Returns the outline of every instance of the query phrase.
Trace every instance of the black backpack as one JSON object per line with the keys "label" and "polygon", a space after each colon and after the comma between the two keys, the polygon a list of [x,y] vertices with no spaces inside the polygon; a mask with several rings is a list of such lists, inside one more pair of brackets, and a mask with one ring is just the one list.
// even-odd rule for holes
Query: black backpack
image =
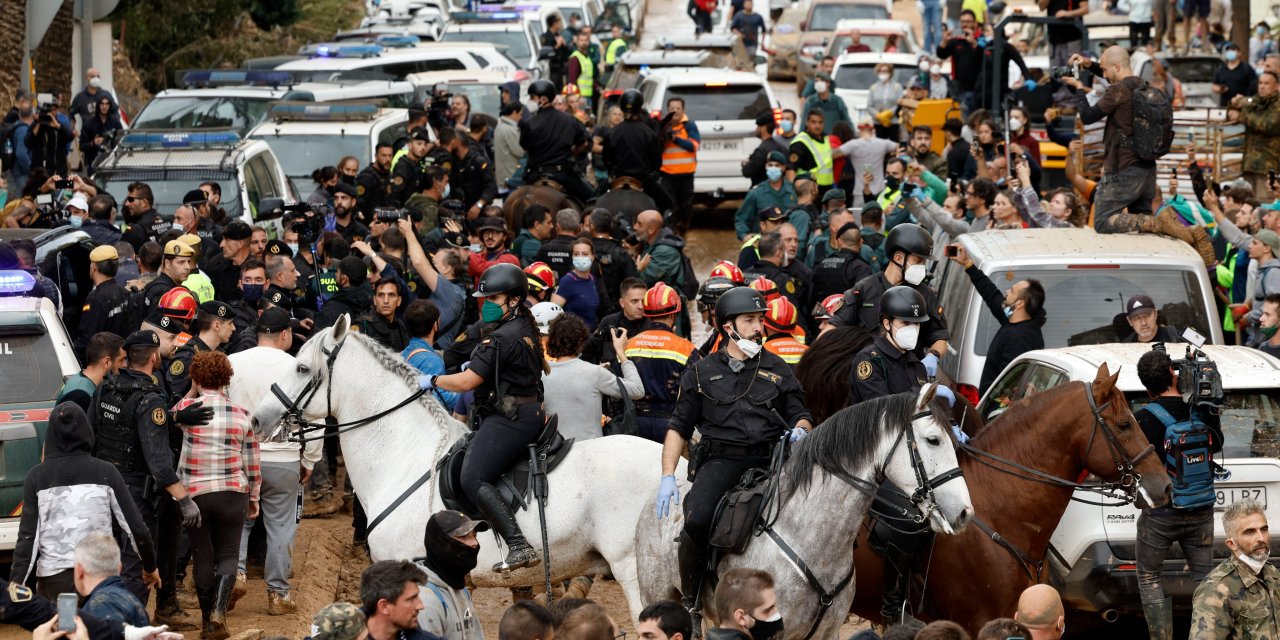
{"label": "black backpack", "polygon": [[1145,81],[1141,81],[1141,86],[1133,89],[1133,135],[1124,137],[1122,142],[1138,159],[1153,162],[1169,152],[1173,138],[1172,119],[1172,108],[1168,96],[1161,90],[1154,87]]}

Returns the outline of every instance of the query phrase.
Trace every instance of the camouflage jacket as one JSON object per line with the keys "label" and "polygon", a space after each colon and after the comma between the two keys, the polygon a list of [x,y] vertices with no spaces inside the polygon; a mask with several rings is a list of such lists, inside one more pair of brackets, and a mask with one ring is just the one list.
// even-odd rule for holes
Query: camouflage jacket
{"label": "camouflage jacket", "polygon": [[1259,575],[1234,556],[1217,566],[1196,589],[1193,599],[1191,637],[1201,639],[1280,640],[1280,621],[1276,608],[1280,603],[1280,571],[1268,562]]}
{"label": "camouflage jacket", "polygon": [[1242,171],[1263,174],[1280,166],[1280,99],[1275,95],[1266,97],[1253,96],[1240,110],[1239,120],[1245,126],[1246,132],[1245,150]]}

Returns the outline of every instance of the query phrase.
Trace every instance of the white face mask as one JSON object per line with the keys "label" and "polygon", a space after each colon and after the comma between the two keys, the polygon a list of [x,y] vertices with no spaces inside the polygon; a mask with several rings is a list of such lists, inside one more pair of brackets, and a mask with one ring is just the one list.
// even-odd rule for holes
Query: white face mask
{"label": "white face mask", "polygon": [[932,65],[929,70],[932,75],[939,76],[942,74],[942,70],[941,66],[937,65]]}
{"label": "white face mask", "polygon": [[917,67],[921,70],[919,71],[925,72],[929,71],[930,67],[930,63],[926,60],[922,60]]}
{"label": "white face mask", "polygon": [[89,87],[97,88],[101,86],[101,81],[100,77],[93,77],[89,79]]}
{"label": "white face mask", "polygon": [[878,73],[878,77],[881,82],[886,82],[886,83],[890,80],[891,76],[889,73]]}
{"label": "white face mask", "polygon": [[736,346],[743,352],[747,359],[753,358],[761,352],[762,345],[753,340],[747,339],[739,335],[736,330],[731,328],[732,337],[734,338]]}
{"label": "white face mask", "polygon": [[1240,551],[1236,551],[1236,555],[1238,559],[1252,569],[1256,574],[1260,574],[1267,562],[1267,557],[1265,556],[1261,559],[1255,559]]}
{"label": "white face mask", "polygon": [[816,81],[814,85],[815,92],[819,93],[823,93],[827,91],[830,85],[825,81]]}
{"label": "white face mask", "polygon": [[906,267],[903,277],[906,282],[911,285],[918,285],[923,281],[927,274],[927,267],[923,264],[911,264]]}
{"label": "white face mask", "polygon": [[1021,129],[1023,125],[1023,123],[1020,119],[1015,117],[1016,118],[1010,118],[1009,123],[1010,130],[1015,132]]}
{"label": "white face mask", "polygon": [[918,340],[920,328],[919,324],[914,323],[910,323],[902,327],[893,330],[893,337],[898,346],[905,351],[910,351],[915,349]]}

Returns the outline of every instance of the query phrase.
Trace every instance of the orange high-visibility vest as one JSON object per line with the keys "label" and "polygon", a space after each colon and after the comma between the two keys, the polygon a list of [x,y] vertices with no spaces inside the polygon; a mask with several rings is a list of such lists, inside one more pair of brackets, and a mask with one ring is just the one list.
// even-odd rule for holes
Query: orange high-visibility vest
{"label": "orange high-visibility vest", "polygon": [[688,119],[685,115],[679,124],[672,124],[672,130],[673,138],[687,140],[693,143],[694,151],[689,151],[671,141],[665,142],[662,154],[662,165],[661,172],[674,175],[695,173],[697,164],[696,153],[699,146],[698,141],[690,138],[683,123]]}

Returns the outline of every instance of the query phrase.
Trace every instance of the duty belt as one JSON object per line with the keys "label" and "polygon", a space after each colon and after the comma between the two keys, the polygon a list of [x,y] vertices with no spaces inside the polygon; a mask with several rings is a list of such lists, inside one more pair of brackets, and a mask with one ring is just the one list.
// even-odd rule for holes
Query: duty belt
{"label": "duty belt", "polygon": [[709,441],[700,445],[707,447],[708,456],[731,456],[764,457],[770,456],[773,450],[774,443],[766,442],[749,445],[741,445],[725,443],[717,441]]}

